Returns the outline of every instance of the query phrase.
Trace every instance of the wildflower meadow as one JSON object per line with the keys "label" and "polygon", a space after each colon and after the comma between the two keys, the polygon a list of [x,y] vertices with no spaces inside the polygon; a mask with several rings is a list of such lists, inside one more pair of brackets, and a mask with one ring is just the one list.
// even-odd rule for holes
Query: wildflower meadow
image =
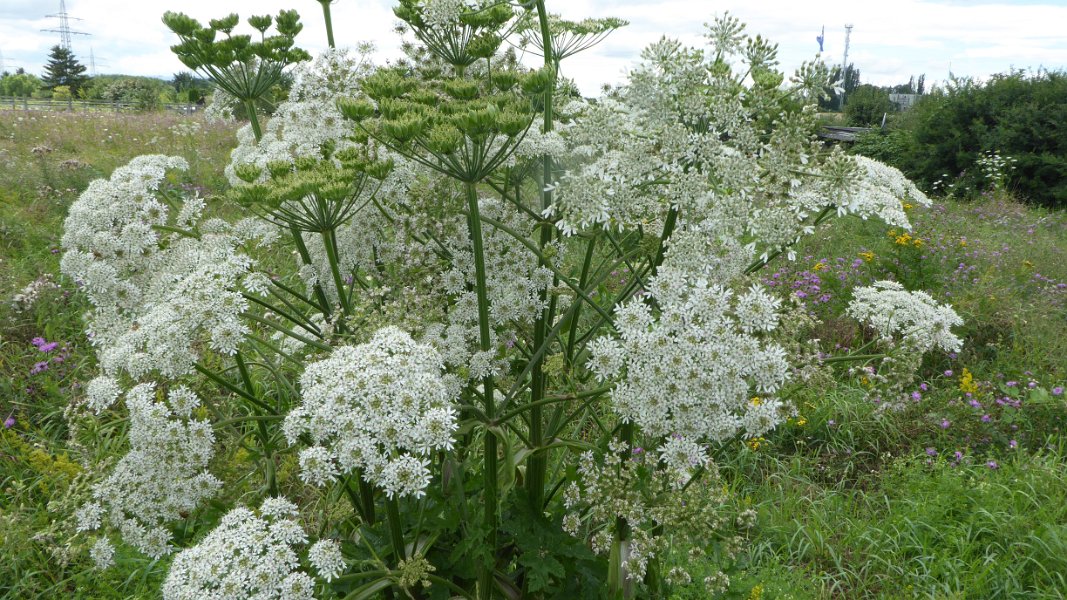
{"label": "wildflower meadow", "polygon": [[[0,596],[14,598],[496,599],[1061,598],[1067,590],[1067,213],[1023,203],[1012,186],[1013,158],[990,151],[979,158],[981,191],[965,197],[939,184],[922,190],[898,169],[819,139],[819,103],[834,89],[833,71],[815,56],[792,73],[780,70],[776,46],[730,15],[710,15],[699,48],[666,38],[644,49],[625,82],[589,99],[565,76],[567,61],[628,24],[614,17],[569,21],[552,13],[552,0],[398,0],[404,58],[375,63],[371,47],[335,48],[329,0],[263,16],[223,14],[205,24],[174,10],[161,15],[181,61],[215,86],[208,115],[0,112]],[[330,48],[314,57],[299,47],[304,20],[325,18]]]}

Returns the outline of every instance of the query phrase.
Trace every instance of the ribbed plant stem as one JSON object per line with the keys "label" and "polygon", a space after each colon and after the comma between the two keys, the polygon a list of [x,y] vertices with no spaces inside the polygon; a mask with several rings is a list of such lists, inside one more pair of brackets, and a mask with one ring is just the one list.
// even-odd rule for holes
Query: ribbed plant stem
{"label": "ribbed plant stem", "polygon": [[[627,576],[628,572],[624,564],[629,553],[630,535],[630,524],[621,517],[617,517],[615,525],[615,537],[612,544],[609,560],[609,597],[613,599],[632,599],[633,587]],[[633,423],[626,423],[622,426],[620,434],[621,440],[625,444],[621,458],[624,462],[632,456],[634,428]]]}
{"label": "ribbed plant stem", "polygon": [[[476,184],[468,181],[465,185],[468,204],[468,227],[474,256],[479,324],[479,347],[482,352],[491,351],[487,281],[482,231]],[[483,495],[486,531],[485,546],[491,557],[496,556],[498,523],[498,472],[497,439],[494,432],[486,430],[484,441],[484,482]],[[483,379],[483,410],[489,421],[495,417],[494,384],[492,375],[486,375]],[[493,566],[491,558],[490,563],[483,565],[479,576],[479,599],[491,600],[493,587]]]}
{"label": "ribbed plant stem", "polygon": [[405,552],[405,545],[398,499],[395,497],[386,499],[387,518],[390,535],[396,562],[406,559]]}
{"label": "ribbed plant stem", "polygon": [[[530,442],[536,449],[543,445],[543,412],[540,403],[545,394],[546,378],[543,369],[545,353],[535,356],[531,377],[531,401],[533,405],[530,411]],[[533,514],[538,515],[543,511],[545,480],[548,462],[547,451],[537,451],[528,458],[526,482],[527,493]],[[544,0],[537,0],[537,8],[540,25],[545,68],[554,69],[551,35]],[[547,302],[547,290],[541,290],[540,301],[547,304],[537,318],[534,328],[534,348],[540,348],[544,341],[552,315]],[[543,161],[541,196],[541,210],[546,211],[552,204],[551,186],[553,165],[551,157],[545,154]],[[553,101],[554,78],[545,93],[543,131],[547,133],[553,129]],[[539,247],[541,251],[539,261],[542,267],[547,267],[543,249],[551,242],[552,228],[546,223],[542,222],[539,228],[540,232]]]}
{"label": "ribbed plant stem", "polygon": [[323,10],[325,25],[328,41],[328,45],[331,49],[335,48],[335,43],[333,31],[330,5],[332,1],[328,0],[319,0]]}
{"label": "ribbed plant stem", "polygon": [[243,102],[251,124],[255,139],[257,143],[262,139],[262,133],[255,106],[255,101],[251,99],[247,99]]}

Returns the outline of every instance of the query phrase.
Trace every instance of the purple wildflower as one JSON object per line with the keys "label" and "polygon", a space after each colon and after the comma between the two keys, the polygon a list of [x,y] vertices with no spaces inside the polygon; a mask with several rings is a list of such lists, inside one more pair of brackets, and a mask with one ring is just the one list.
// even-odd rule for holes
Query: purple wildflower
{"label": "purple wildflower", "polygon": [[50,352],[54,350],[58,347],[58,342],[48,342],[37,346],[38,350],[42,352]]}
{"label": "purple wildflower", "polygon": [[986,423],[990,422],[991,418],[989,414],[983,414],[981,418],[982,422]]}
{"label": "purple wildflower", "polygon": [[12,413],[4,421],[3,425],[5,429],[10,429],[15,425],[16,421]]}
{"label": "purple wildflower", "polygon": [[997,462],[993,460],[991,460],[986,463],[987,468],[994,469],[994,470],[999,468],[999,466]]}
{"label": "purple wildflower", "polygon": [[929,447],[927,448],[926,449],[926,454],[931,457],[934,457],[938,455],[938,454],[937,450],[933,447]]}
{"label": "purple wildflower", "polygon": [[947,377],[953,377],[954,373],[952,370],[947,370],[945,371],[944,372],[944,376]]}
{"label": "purple wildflower", "polygon": [[951,422],[950,421],[946,419],[942,419],[940,426],[943,429],[947,429],[951,426]]}
{"label": "purple wildflower", "polygon": [[48,369],[48,361],[43,361],[35,364],[31,369],[30,374],[33,375],[37,374],[43,371]]}
{"label": "purple wildflower", "polygon": [[1061,386],[1055,386],[1051,391],[1053,396],[1059,396],[1063,394],[1065,389]]}

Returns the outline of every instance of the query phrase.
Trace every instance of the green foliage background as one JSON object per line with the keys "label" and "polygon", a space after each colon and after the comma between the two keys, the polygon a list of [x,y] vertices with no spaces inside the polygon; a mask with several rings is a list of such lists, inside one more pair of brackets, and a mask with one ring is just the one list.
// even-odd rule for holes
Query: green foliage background
{"label": "green foliage background", "polygon": [[855,152],[884,161],[900,169],[927,190],[942,177],[956,181],[965,195],[983,191],[984,185],[975,161],[985,152],[996,151],[1017,160],[1007,186],[1025,201],[1050,207],[1067,207],[1067,112],[1067,73],[1044,71],[1032,74],[1019,71],[995,76],[983,84],[969,79],[956,79],[947,87],[926,96],[911,110],[900,115],[889,132],[870,136],[855,145]]}

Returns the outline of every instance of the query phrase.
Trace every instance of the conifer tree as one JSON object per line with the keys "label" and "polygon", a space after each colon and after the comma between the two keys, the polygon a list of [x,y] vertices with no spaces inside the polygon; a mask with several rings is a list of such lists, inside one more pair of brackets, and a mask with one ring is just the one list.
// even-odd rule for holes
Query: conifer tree
{"label": "conifer tree", "polygon": [[60,45],[56,45],[51,49],[48,62],[45,66],[45,73],[42,79],[44,89],[53,89],[59,86],[68,86],[75,96],[90,78],[85,75],[86,67],[77,60],[72,51]]}

